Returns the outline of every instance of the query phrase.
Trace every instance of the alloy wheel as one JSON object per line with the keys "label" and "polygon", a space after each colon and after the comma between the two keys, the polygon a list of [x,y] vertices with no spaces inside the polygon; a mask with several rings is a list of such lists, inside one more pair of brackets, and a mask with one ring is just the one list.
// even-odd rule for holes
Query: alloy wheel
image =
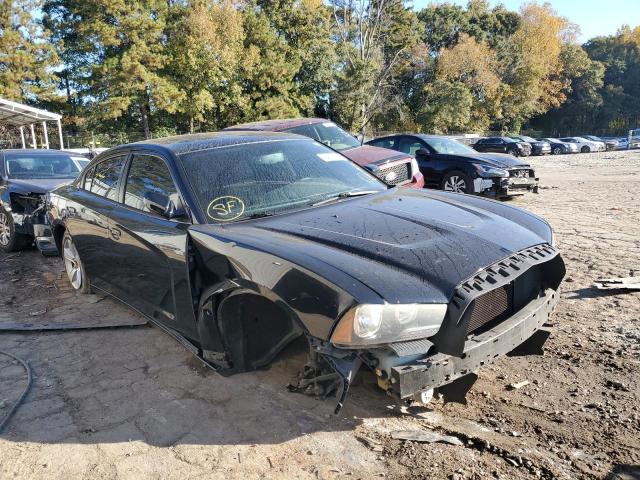
{"label": "alloy wheel", "polygon": [[6,213],[0,211],[0,244],[6,247],[9,243],[11,238],[11,229],[8,218]]}
{"label": "alloy wheel", "polygon": [[80,260],[76,249],[70,237],[65,237],[63,244],[63,255],[65,267],[70,283],[75,290],[79,290],[82,285],[82,269]]}
{"label": "alloy wheel", "polygon": [[446,181],[444,185],[444,190],[447,191],[459,193],[465,193],[466,189],[466,182],[460,176],[454,175],[449,177]]}
{"label": "alloy wheel", "polygon": [[553,150],[553,153],[556,155],[560,154],[562,151],[563,150],[559,147],[555,147]]}

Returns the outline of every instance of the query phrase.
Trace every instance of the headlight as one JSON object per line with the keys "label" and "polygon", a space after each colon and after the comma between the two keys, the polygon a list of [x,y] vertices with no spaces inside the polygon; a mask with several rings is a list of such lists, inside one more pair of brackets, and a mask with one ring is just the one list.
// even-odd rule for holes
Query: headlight
{"label": "headlight", "polygon": [[331,337],[331,342],[336,345],[347,347],[355,347],[377,345],[432,336],[438,331],[446,314],[447,304],[404,304],[400,305],[382,304],[367,304],[355,307],[350,310],[339,320],[338,324]]}
{"label": "headlight", "polygon": [[506,178],[510,177],[508,171],[502,169],[478,164],[474,164],[474,168],[475,167],[479,175],[484,178],[495,177],[499,177]]}
{"label": "headlight", "polygon": [[411,163],[412,169],[411,176],[413,179],[413,176],[417,174],[419,171],[419,167],[416,159],[414,158],[412,158]]}

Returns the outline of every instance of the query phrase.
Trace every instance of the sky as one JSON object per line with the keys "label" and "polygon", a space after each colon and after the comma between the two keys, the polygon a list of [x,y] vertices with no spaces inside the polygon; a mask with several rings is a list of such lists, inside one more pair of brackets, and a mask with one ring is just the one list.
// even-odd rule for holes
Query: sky
{"label": "sky", "polygon": [[[627,24],[633,27],[640,25],[640,0],[547,0],[559,14],[566,17],[573,23],[579,25],[581,31],[580,42],[584,42],[596,36],[615,34],[622,25]],[[501,3],[511,10],[518,10],[520,6],[526,0],[489,0],[492,6]],[[413,0],[414,9],[418,10],[431,3],[444,3],[443,1],[425,0]],[[466,6],[469,0],[448,0],[448,2]]]}

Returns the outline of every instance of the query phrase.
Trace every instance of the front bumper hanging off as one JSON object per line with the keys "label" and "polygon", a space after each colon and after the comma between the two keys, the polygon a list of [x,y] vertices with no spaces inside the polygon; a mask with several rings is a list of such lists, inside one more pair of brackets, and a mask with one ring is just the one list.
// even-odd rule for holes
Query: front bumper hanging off
{"label": "front bumper hanging off", "polygon": [[496,358],[512,351],[525,342],[543,327],[556,306],[558,299],[558,293],[551,289],[547,289],[541,297],[533,301],[510,318],[491,329],[471,338],[465,342],[462,355],[456,356],[440,353],[428,357],[411,364],[392,367],[391,387],[394,394],[403,399],[425,390],[440,387],[474,371],[491,362]]}
{"label": "front bumper hanging off", "polygon": [[528,192],[538,193],[539,178],[535,177],[530,177],[522,178],[514,177],[506,178],[497,177],[493,178],[480,178],[475,180],[475,191],[479,194],[497,198],[509,197],[523,195]]}

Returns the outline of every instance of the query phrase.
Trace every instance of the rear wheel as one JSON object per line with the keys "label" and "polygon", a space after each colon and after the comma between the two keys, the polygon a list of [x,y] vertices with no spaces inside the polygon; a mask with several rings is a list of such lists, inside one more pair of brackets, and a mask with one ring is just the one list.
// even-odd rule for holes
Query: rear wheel
{"label": "rear wheel", "polygon": [[91,293],[91,287],[83,266],[72,238],[68,232],[65,232],[62,241],[62,254],[64,261],[65,269],[71,285],[73,289],[81,293]]}
{"label": "rear wheel", "polygon": [[33,241],[31,236],[17,233],[15,230],[15,226],[12,215],[0,206],[0,249],[8,253],[20,250],[26,247]]}
{"label": "rear wheel", "polygon": [[589,146],[584,146],[581,148],[581,152],[584,153],[589,153],[591,150]]}
{"label": "rear wheel", "polygon": [[472,179],[466,174],[460,171],[453,171],[446,174],[441,185],[441,189],[446,191],[458,193],[467,193],[469,194],[474,193],[474,188]]}

